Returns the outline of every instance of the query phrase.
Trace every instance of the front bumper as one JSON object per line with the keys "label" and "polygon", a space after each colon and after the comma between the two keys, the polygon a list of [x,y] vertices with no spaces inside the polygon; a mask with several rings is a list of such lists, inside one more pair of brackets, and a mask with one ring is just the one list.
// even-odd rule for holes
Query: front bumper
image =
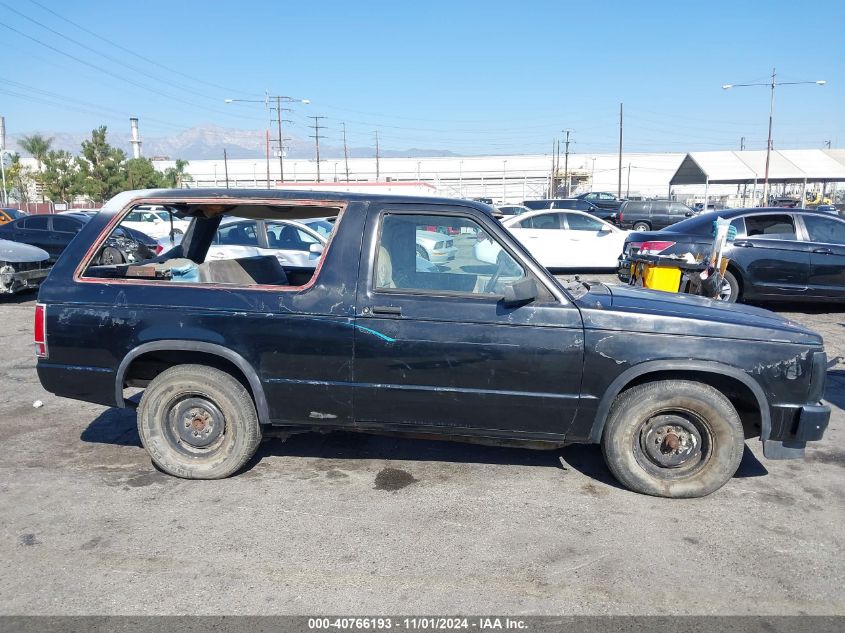
{"label": "front bumper", "polygon": [[6,293],[11,294],[27,288],[36,288],[48,275],[51,269],[36,269],[32,270],[0,273],[0,293]]}
{"label": "front bumper", "polygon": [[829,406],[820,403],[813,405],[804,405],[798,406],[776,405],[772,407],[771,427],[769,437],[763,439],[763,451],[766,458],[773,459],[803,458],[806,442],[821,440],[828,426],[831,410]]}

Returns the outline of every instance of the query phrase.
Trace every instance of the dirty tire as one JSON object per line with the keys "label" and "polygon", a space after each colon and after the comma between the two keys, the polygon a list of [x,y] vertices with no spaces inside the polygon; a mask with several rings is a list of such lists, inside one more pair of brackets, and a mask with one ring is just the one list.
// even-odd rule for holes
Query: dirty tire
{"label": "dirty tire", "polygon": [[253,400],[245,387],[228,373],[203,365],[179,365],[167,369],[150,382],[143,395],[138,410],[138,430],[143,444],[155,465],[171,475],[191,479],[215,479],[227,477],[238,471],[254,454],[261,440],[261,429]]}
{"label": "dirty tire", "polygon": [[[602,448],[606,464],[618,481],[631,490],[649,495],[677,498],[701,497],[716,491],[733,476],[739,466],[744,448],[744,434],[741,421],[731,402],[720,392],[707,384],[680,380],[667,380],[648,383],[631,388],[618,396],[611,407],[602,438]],[[680,436],[687,447],[698,445],[698,451],[685,452],[683,443],[678,454],[671,450],[671,444]],[[686,460],[679,464],[665,464],[678,459]],[[670,442],[666,429],[676,437]]]}
{"label": "dirty tire", "polygon": [[636,222],[633,227],[633,231],[649,231],[650,227],[647,223],[643,222]]}
{"label": "dirty tire", "polygon": [[726,269],[724,276],[724,280],[730,287],[730,295],[719,299],[728,303],[736,303],[740,297],[740,285],[738,280],[734,274],[727,270]]}

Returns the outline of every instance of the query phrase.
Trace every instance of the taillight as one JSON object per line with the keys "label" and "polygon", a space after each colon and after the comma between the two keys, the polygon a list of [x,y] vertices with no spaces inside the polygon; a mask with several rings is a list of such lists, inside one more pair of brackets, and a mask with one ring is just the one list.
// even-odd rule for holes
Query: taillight
{"label": "taillight", "polygon": [[622,221],[624,221],[624,216],[622,212],[620,211],[618,215],[618,220],[621,224]]}
{"label": "taillight", "polygon": [[46,304],[37,303],[35,308],[34,337],[35,350],[37,358],[48,358],[48,353],[46,335]]}
{"label": "taillight", "polygon": [[637,253],[641,247],[643,243],[641,242],[628,242],[626,245],[626,251],[632,253]]}
{"label": "taillight", "polygon": [[161,244],[157,244],[154,249],[155,254],[158,255],[164,250],[164,248]]}
{"label": "taillight", "polygon": [[656,255],[676,244],[675,242],[669,241],[647,241],[642,244],[639,252],[642,254],[647,254]]}

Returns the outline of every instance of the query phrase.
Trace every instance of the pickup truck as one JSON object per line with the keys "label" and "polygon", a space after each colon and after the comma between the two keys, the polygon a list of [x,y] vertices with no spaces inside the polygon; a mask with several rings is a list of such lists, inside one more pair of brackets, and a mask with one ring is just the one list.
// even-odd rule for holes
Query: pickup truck
{"label": "pickup truck", "polygon": [[[43,387],[60,396],[117,407],[137,407],[139,435],[155,466],[175,476],[202,479],[222,478],[238,472],[254,454],[262,437],[314,431],[348,430],[555,449],[570,443],[599,443],[612,474],[630,490],[666,497],[695,497],[712,493],[730,480],[740,464],[746,438],[760,437],[766,458],[800,458],[808,441],[821,440],[831,412],[822,402],[827,358],[819,335],[763,309],[647,290],[556,280],[491,214],[491,207],[475,201],[302,191],[193,189],[124,192],[111,200],[66,249],[41,287],[35,315],[36,368]],[[206,261],[206,255],[223,218],[304,220],[335,215],[338,219],[314,268],[285,266],[273,255]],[[100,247],[134,208],[156,204],[191,222],[180,244],[145,261],[106,264],[96,257]],[[453,237],[456,256],[445,263],[419,262],[416,232],[434,226]],[[473,246],[485,238],[501,248],[494,264],[475,260]],[[126,391],[143,387],[139,404]]]}

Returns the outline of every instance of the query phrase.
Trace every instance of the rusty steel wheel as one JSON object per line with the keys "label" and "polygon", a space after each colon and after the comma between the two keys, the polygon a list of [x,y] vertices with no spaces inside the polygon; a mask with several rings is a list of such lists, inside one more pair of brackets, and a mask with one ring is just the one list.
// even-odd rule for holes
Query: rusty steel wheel
{"label": "rusty steel wheel", "polygon": [[623,392],[618,396],[610,410],[602,438],[602,447],[607,465],[616,478],[629,489],[651,495],[670,497],[700,497],[711,493],[726,483],[737,470],[744,450],[744,433],[740,418],[730,401],[716,389],[706,384],[683,380],[665,380],[640,385]]}
{"label": "rusty steel wheel", "polygon": [[261,439],[261,428],[251,395],[241,383],[229,374],[216,368],[200,365],[180,365],[167,369],[150,382],[143,395],[138,410],[138,427],[142,442],[156,465],[168,474],[191,479],[214,479],[226,477],[238,471],[254,454]]}

